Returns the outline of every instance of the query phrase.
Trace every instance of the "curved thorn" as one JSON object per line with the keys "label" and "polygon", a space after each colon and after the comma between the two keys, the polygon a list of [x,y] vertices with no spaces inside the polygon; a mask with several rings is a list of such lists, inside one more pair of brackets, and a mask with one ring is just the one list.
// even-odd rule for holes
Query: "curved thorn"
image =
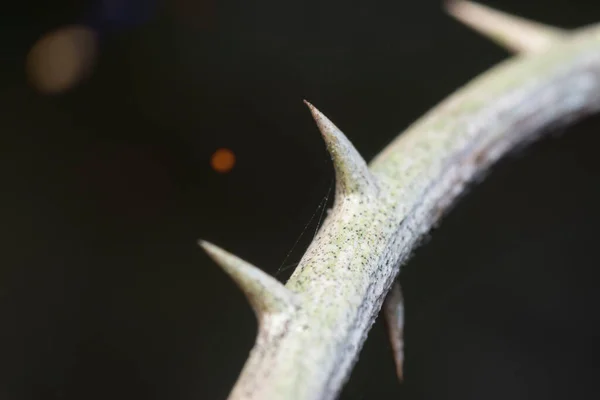
{"label": "curved thorn", "polygon": [[286,311],[295,306],[295,301],[294,294],[281,283],[258,268],[216,246],[213,244],[203,240],[199,240],[198,243],[206,252],[237,284],[242,289],[246,295],[259,320],[266,314],[272,314]]}
{"label": "curved thorn", "polygon": [[374,193],[377,189],[377,184],[365,161],[349,140],[340,129],[336,127],[333,123],[308,101],[304,100],[304,103],[308,106],[313,117],[321,133],[333,161],[336,174],[336,199],[347,194],[354,193]]}
{"label": "curved thorn", "polygon": [[391,343],[394,354],[394,358],[396,366],[397,375],[400,381],[403,381],[404,347],[403,335],[404,321],[404,304],[400,284],[396,281],[393,285],[385,300],[383,309],[388,329],[389,338]]}
{"label": "curved thorn", "polygon": [[563,37],[564,33],[562,29],[549,26],[496,10],[484,5],[464,0],[451,0],[446,2],[445,7],[449,14],[466,25],[491,39],[512,52],[519,53],[533,53],[545,50],[555,42]]}

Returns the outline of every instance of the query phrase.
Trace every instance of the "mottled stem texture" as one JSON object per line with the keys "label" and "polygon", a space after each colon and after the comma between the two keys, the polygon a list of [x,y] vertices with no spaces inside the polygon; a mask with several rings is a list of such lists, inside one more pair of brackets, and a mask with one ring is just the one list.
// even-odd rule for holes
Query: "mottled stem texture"
{"label": "mottled stem texture", "polygon": [[313,105],[307,103],[332,157],[336,175],[336,191],[334,205],[291,277],[284,285],[258,268],[205,241],[199,243],[247,295],[259,321],[257,340],[229,396],[229,400],[323,400],[336,398],[349,375],[370,329],[380,310],[387,319],[399,373],[402,377],[403,345],[402,339],[403,307],[399,286],[393,286],[400,269],[425,234],[435,225],[471,181],[479,178],[496,161],[512,149],[532,141],[544,131],[573,122],[598,111],[600,107],[600,24],[571,31],[546,26],[466,1],[446,3],[446,10],[454,17],[503,45],[516,54],[462,87],[411,125],[368,164],[345,135]]}

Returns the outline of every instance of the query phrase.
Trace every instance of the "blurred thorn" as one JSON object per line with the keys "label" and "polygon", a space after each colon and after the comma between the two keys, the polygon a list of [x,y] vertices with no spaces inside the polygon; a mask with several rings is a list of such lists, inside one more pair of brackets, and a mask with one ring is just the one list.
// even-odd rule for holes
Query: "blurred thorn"
{"label": "blurred thorn", "polygon": [[390,343],[393,350],[394,359],[396,364],[396,370],[399,381],[403,383],[404,377],[404,372],[403,374],[404,364],[404,301],[400,285],[397,280],[393,285],[384,302],[383,311],[387,324]]}
{"label": "blurred thorn", "polygon": [[72,25],[44,34],[33,46],[27,56],[26,65],[26,71],[31,85],[41,92],[47,94],[54,94],[66,91],[77,85],[91,73],[97,54],[97,38],[95,32],[89,28],[81,25]]}
{"label": "blurred thorn", "polygon": [[564,36],[565,31],[559,28],[546,25],[517,16],[506,13],[478,3],[464,0],[446,1],[445,6],[448,13],[459,21],[491,39],[512,52],[519,53],[534,53],[546,50]]}

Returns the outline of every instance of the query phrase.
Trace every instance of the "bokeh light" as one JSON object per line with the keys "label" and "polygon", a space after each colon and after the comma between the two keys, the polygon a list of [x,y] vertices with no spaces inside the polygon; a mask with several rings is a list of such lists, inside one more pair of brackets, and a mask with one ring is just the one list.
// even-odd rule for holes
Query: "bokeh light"
{"label": "bokeh light", "polygon": [[77,25],[70,25],[48,33],[41,37],[32,47],[27,57],[26,67],[29,80],[34,87],[41,92],[51,94],[63,92],[73,87],[82,81],[90,73],[96,57],[97,49],[97,40],[95,32],[85,26]]}
{"label": "bokeh light", "polygon": [[225,148],[218,148],[213,154],[211,158],[211,167],[217,172],[222,173],[226,173],[231,171],[235,165],[236,159],[235,154],[232,150]]}

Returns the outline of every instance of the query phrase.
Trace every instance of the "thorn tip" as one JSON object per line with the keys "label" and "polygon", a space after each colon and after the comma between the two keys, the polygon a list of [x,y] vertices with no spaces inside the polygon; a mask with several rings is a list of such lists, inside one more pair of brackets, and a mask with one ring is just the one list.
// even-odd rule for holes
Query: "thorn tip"
{"label": "thorn tip", "polygon": [[404,342],[403,338],[404,324],[404,303],[400,285],[397,280],[390,290],[385,300],[383,310],[388,330],[389,338],[394,355],[394,359],[396,366],[396,370],[399,381],[403,383],[404,377],[403,371],[404,367]]}
{"label": "thorn tip", "polygon": [[207,241],[201,239],[197,242],[203,249],[237,284],[244,292],[248,298],[259,320],[266,314],[271,314],[285,311],[294,306],[295,302],[294,294],[281,283],[258,268],[241,259],[213,244]]}
{"label": "thorn tip", "polygon": [[312,104],[306,100],[302,100],[308,107],[322,135],[333,161],[336,174],[336,198],[351,193],[360,193],[364,194],[376,191],[377,185],[365,161],[349,140],[340,129],[336,126]]}

